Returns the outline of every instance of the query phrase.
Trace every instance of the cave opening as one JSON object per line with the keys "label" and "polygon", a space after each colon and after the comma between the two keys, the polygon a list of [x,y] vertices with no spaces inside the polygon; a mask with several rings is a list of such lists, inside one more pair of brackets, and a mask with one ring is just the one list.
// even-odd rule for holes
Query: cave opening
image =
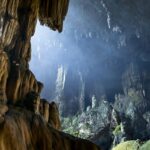
{"label": "cave opening", "polygon": [[[64,23],[63,31],[61,34],[54,32],[50,30],[45,26],[40,25],[39,20],[37,23],[35,33],[31,40],[32,48],[32,58],[30,63],[30,67],[33,72],[38,80],[44,83],[44,88],[41,95],[42,97],[47,99],[50,101],[55,101],[61,105],[60,108],[64,114],[64,116],[73,115],[79,112],[85,111],[88,106],[92,106],[92,98],[95,97],[98,104],[99,102],[107,100],[113,103],[115,100],[115,94],[123,94],[122,79],[121,75],[124,70],[126,66],[126,57],[123,56],[117,48],[123,49],[125,45],[125,39],[123,38],[119,41],[116,39],[121,37],[119,27],[113,28],[114,34],[110,33],[110,23],[109,16],[105,15],[109,13],[105,5],[101,2],[91,4],[91,2],[82,2],[81,6],[79,1],[70,1],[70,5],[69,9],[68,14]],[[117,41],[111,41],[113,37]],[[88,7],[88,11],[83,8]],[[103,13],[100,11],[104,11]]]}
{"label": "cave opening", "polygon": [[[34,0],[27,1],[19,0],[2,0],[0,7],[0,110],[0,137],[3,138],[0,142],[0,149],[38,149],[46,150],[54,148],[55,150],[64,149],[80,149],[98,149],[94,144],[81,139],[87,139],[98,145],[105,150],[115,149],[123,145],[125,149],[130,145],[139,148],[145,147],[149,149],[150,129],[150,43],[150,1],[134,0],[93,0]],[[51,31],[50,29],[54,30],[63,31],[61,34]],[[69,12],[67,7],[70,1]],[[42,82],[44,83],[44,90]],[[60,130],[64,132],[56,131]]]}
{"label": "cave opening", "polygon": [[[95,136],[102,136],[99,133],[106,133],[106,141],[111,143],[113,138],[108,132],[111,130],[110,124],[116,128],[120,128],[121,120],[130,118],[130,119],[125,122],[129,123],[130,120],[136,124],[136,120],[132,119],[134,114],[137,118],[140,116],[139,110],[143,110],[140,112],[147,112],[149,105],[149,85],[150,87],[149,72],[149,35],[144,31],[147,29],[146,24],[144,24],[138,20],[132,11],[126,11],[126,6],[123,1],[119,3],[120,7],[119,8],[117,3],[113,3],[113,6],[110,6],[108,1],[106,2],[102,0],[91,3],[90,0],[86,1],[80,0],[75,1],[71,0],[68,14],[65,21],[63,31],[61,34],[51,31],[46,27],[41,26],[39,22],[37,22],[36,31],[32,39],[32,59],[30,63],[31,70],[36,74],[37,79],[44,83],[44,89],[41,96],[51,101],[55,101],[59,106],[59,110],[61,117],[62,127],[63,131],[78,137],[85,138],[85,139],[90,138],[92,141],[100,143]],[[140,9],[141,5],[137,2],[137,9]],[[120,14],[116,13],[116,8],[120,10]],[[136,134],[131,139],[141,136]],[[136,128],[144,129],[144,125]],[[112,120],[114,116],[116,120]],[[95,135],[98,131],[99,135]],[[114,121],[115,125],[111,122]],[[115,130],[111,133],[114,134]]]}

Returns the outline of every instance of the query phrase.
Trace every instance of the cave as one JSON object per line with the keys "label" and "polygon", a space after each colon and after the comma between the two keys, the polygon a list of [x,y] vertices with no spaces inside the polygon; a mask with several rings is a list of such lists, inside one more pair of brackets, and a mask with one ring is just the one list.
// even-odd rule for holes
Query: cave
{"label": "cave", "polygon": [[150,150],[150,56],[150,2],[139,0],[114,0],[113,2],[110,0],[53,0],[32,0],[28,1],[20,0],[1,0],[0,3],[0,150],[127,150]]}

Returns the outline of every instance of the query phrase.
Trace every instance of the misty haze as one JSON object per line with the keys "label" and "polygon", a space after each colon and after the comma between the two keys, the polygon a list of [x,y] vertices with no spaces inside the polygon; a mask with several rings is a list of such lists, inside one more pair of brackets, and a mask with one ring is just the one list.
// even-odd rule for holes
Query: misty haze
{"label": "misty haze", "polygon": [[[109,0],[105,1],[101,0],[97,0],[93,1],[89,0],[71,0],[70,2],[68,14],[65,21],[62,33],[55,32],[37,22],[35,33],[32,39],[32,58],[30,64],[30,68],[36,76],[38,80],[44,83],[44,87],[41,96],[51,101],[55,101],[59,106],[59,110],[62,118],[62,125],[65,132],[84,138],[88,138],[96,132],[101,132],[110,125],[110,117],[113,111],[122,120],[122,118],[126,117],[132,120],[131,129],[137,128],[142,132],[138,133],[133,133],[132,138],[126,133],[121,132],[119,135],[120,140],[126,134],[126,138],[136,139],[140,137],[142,139],[147,139],[150,135],[149,133],[145,134],[147,124],[134,127],[140,115],[149,112],[150,84],[150,51],[150,31],[149,27],[150,23],[150,11],[148,5],[142,1],[114,1],[114,3]],[[107,135],[107,140],[111,143],[112,138],[111,135]],[[119,140],[115,139],[114,144],[121,142]],[[119,128],[122,121],[119,121],[117,123]],[[95,141],[99,144],[100,142],[95,139],[91,140]],[[141,113],[136,113],[141,109]],[[129,125],[129,121],[125,121]],[[113,135],[117,138],[118,135]],[[145,121],[143,117],[143,123]]]}
{"label": "misty haze", "polygon": [[0,0],[0,150],[150,150],[150,0]]}

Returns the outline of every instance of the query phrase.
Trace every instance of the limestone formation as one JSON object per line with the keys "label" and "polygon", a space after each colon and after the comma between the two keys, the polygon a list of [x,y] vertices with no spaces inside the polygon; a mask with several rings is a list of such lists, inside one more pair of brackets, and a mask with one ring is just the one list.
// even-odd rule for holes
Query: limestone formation
{"label": "limestone formation", "polygon": [[78,139],[64,133],[58,131],[52,128],[47,124],[43,120],[40,116],[32,113],[26,110],[14,108],[10,108],[6,115],[5,116],[5,121],[4,123],[0,125],[0,149],[3,150],[55,150],[100,150],[97,146],[93,144],[88,141],[80,139]]}
{"label": "limestone formation", "polygon": [[49,104],[49,123],[51,123],[54,128],[60,130],[61,129],[61,125],[59,115],[59,111],[57,106],[56,103],[52,102]]}
{"label": "limestone formation", "polygon": [[41,116],[43,116],[44,120],[48,123],[54,128],[58,130],[62,129],[61,128],[61,125],[59,115],[59,111],[57,106],[55,102],[53,102],[49,103],[46,99],[41,99],[40,102],[39,111]]}
{"label": "limestone formation", "polygon": [[47,123],[49,119],[49,104],[47,100],[43,99],[41,101],[41,105],[42,109],[41,107],[41,113]]}
{"label": "limestone formation", "polygon": [[[9,56],[10,67],[10,71],[8,76],[7,87],[7,96],[9,100],[9,103],[15,104],[24,99],[27,94],[32,91],[39,93],[41,92],[42,86],[36,79],[32,72],[29,69],[29,63],[31,56],[31,45],[30,43],[31,37],[34,33],[38,17],[42,24],[44,24],[50,27],[55,30],[61,31],[62,27],[63,21],[67,12],[68,6],[68,0],[61,0],[57,1],[53,0],[48,0],[44,1],[40,0],[32,0],[28,1],[18,0],[1,0],[0,3],[0,47],[5,51],[6,51]],[[2,99],[6,99],[4,94]],[[4,89],[3,88],[0,84],[0,89]],[[4,77],[7,78],[7,76]]]}
{"label": "limestone formation", "polygon": [[46,1],[40,0],[40,1],[39,18],[42,24],[45,24],[51,28],[55,30],[58,29],[59,33],[60,32],[62,31],[63,21],[68,9],[68,0],[50,0]]}
{"label": "limestone formation", "polygon": [[54,30],[62,31],[63,21],[67,13],[69,0],[23,0],[0,0],[0,103],[1,101],[0,110],[0,150],[69,150],[88,150],[86,149],[95,150],[100,150],[97,146],[87,141],[75,138],[65,134],[54,129],[60,129],[60,125],[59,114],[58,109],[55,103],[50,104],[46,101],[40,100],[40,94],[43,87],[43,84],[36,80],[36,78],[32,72],[29,68],[29,62],[31,58],[31,38],[34,33],[36,25],[38,18],[42,24],[46,25]]}
{"label": "limestone formation", "polygon": [[4,104],[0,104],[0,124],[2,124],[3,123],[5,119],[4,120],[5,115],[8,110],[8,106]]}
{"label": "limestone formation", "polygon": [[29,92],[31,93],[28,93],[24,101],[23,105],[29,110],[37,114],[40,114],[40,97],[37,93],[33,92]]}

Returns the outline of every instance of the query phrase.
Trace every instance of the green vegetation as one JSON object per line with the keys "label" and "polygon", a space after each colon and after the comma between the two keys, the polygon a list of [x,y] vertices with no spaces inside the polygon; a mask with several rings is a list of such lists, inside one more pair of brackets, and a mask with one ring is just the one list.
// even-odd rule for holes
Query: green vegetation
{"label": "green vegetation", "polygon": [[142,145],[139,150],[150,150],[150,141],[148,141]]}
{"label": "green vegetation", "polygon": [[72,116],[74,117],[66,118],[62,118],[62,123],[63,131],[74,136],[86,139],[90,134],[91,127],[89,123],[81,122],[83,123],[79,122],[79,117],[77,116]]}
{"label": "green vegetation", "polygon": [[140,145],[138,141],[128,141],[121,143],[112,149],[113,150],[139,150],[139,147]]}
{"label": "green vegetation", "polygon": [[150,140],[142,144],[142,142],[141,144],[138,140],[136,141],[127,141],[119,144],[115,147],[111,150],[150,150]]}
{"label": "green vegetation", "polygon": [[117,135],[121,133],[121,124],[117,126],[116,127],[113,132],[114,135]]}
{"label": "green vegetation", "polygon": [[62,117],[61,121],[62,125],[62,130],[65,132],[81,138],[86,139],[91,136],[98,132],[98,131],[102,129],[108,125],[109,125],[110,121],[111,111],[111,107],[109,103],[105,101],[102,101],[96,105],[95,104],[95,98],[93,101],[93,107],[89,106],[87,107],[86,111],[82,112],[83,113],[78,113],[74,116],[69,117],[65,118]]}
{"label": "green vegetation", "polygon": [[77,137],[80,137],[80,135],[78,127],[78,116],[74,116],[72,117],[68,118],[70,117],[66,118],[62,118],[62,122],[61,120],[62,124],[62,130],[67,133]]}

